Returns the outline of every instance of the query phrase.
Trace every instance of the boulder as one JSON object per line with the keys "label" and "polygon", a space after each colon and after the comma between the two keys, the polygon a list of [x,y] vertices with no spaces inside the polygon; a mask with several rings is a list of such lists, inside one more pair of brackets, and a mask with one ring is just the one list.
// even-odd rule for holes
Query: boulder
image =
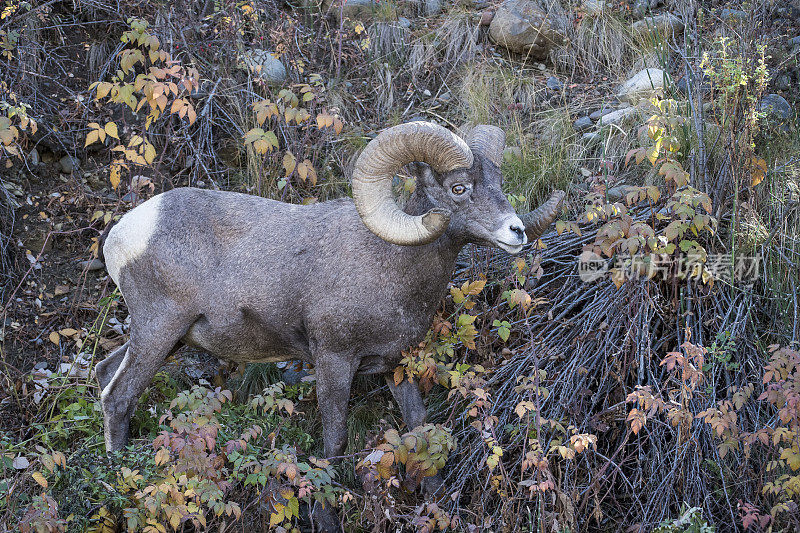
{"label": "boulder", "polygon": [[422,12],[424,16],[434,16],[439,14],[442,10],[442,0],[422,0]]}
{"label": "boulder", "polygon": [[674,37],[682,32],[684,26],[683,21],[672,13],[665,13],[654,16],[647,17],[634,23],[631,28],[634,33],[640,37],[653,39],[662,36],[667,40]]}
{"label": "boulder", "polygon": [[635,0],[632,11],[636,18],[641,18],[649,12],[654,9],[658,7],[662,4],[662,0]]}
{"label": "boulder", "polygon": [[746,11],[735,9],[726,8],[721,10],[721,17],[724,21],[729,22],[736,22],[734,21],[743,22],[748,19],[748,15]]}
{"label": "boulder", "polygon": [[70,174],[74,171],[78,170],[80,166],[80,159],[74,156],[66,155],[60,159],[59,163],[61,172],[66,174]]}
{"label": "boulder", "polygon": [[615,110],[617,108],[603,106],[602,108],[591,113],[588,117],[593,121],[598,121],[602,116]]}
{"label": "boulder", "polygon": [[611,125],[619,125],[621,124],[630,118],[636,115],[637,109],[633,107],[629,107],[627,108],[619,109],[603,115],[597,123],[602,126]]}
{"label": "boulder", "polygon": [[792,119],[794,115],[794,110],[787,100],[781,96],[773,93],[763,96],[759,105],[759,110],[767,114],[767,117],[777,122],[785,122]]}
{"label": "boulder", "polygon": [[537,4],[528,0],[506,0],[498,9],[490,24],[489,35],[492,41],[510,51],[528,56],[542,61],[547,58],[551,50],[564,44],[566,39],[563,23],[559,21],[538,9]]}
{"label": "boulder", "polygon": [[279,84],[286,80],[287,74],[286,69],[283,63],[269,51],[262,49],[255,48],[246,51],[242,57],[244,67],[250,70],[254,76],[259,78],[270,84]]}
{"label": "boulder", "polygon": [[663,70],[656,68],[649,68],[641,71],[621,85],[618,91],[617,95],[620,100],[635,103],[643,99],[648,99],[657,94],[663,94],[663,89],[668,76]]}
{"label": "boulder", "polygon": [[563,84],[559,79],[554,76],[550,76],[547,81],[546,84],[547,89],[554,91],[559,92],[563,89]]}
{"label": "boulder", "polygon": [[96,271],[105,268],[104,262],[99,259],[95,258],[90,260],[80,261],[78,266],[83,270],[92,271]]}
{"label": "boulder", "polygon": [[584,116],[578,118],[573,124],[573,128],[578,132],[585,132],[593,129],[594,125],[592,119],[588,116]]}

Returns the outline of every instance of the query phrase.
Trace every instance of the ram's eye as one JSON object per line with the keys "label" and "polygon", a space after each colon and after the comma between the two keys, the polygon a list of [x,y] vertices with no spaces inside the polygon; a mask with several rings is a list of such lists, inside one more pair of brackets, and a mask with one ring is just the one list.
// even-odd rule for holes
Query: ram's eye
{"label": "ram's eye", "polygon": [[464,194],[467,190],[467,189],[464,185],[460,184],[455,184],[451,189],[452,193],[456,195],[460,195]]}

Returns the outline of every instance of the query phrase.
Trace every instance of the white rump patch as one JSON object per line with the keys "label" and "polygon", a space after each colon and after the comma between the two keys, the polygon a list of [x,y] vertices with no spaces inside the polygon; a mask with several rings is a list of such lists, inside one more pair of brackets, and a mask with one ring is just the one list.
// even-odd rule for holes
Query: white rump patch
{"label": "white rump patch", "polygon": [[119,285],[119,274],[124,266],[138,257],[146,250],[150,238],[155,231],[163,195],[157,195],[125,214],[109,233],[105,242],[103,250],[107,269],[113,280]]}

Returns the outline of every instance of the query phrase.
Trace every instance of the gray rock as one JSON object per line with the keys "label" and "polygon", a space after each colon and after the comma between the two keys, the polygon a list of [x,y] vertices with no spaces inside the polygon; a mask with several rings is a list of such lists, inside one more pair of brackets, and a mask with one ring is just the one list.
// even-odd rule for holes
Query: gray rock
{"label": "gray rock", "polygon": [[563,84],[559,79],[554,76],[550,76],[546,83],[546,87],[551,90],[560,92],[563,88]]}
{"label": "gray rock", "polygon": [[649,68],[641,71],[621,85],[617,93],[620,100],[635,103],[640,100],[650,98],[655,94],[662,94],[665,83],[665,78],[668,77],[663,70],[656,68]]}
{"label": "gray rock", "polygon": [[617,201],[622,200],[625,196],[629,189],[629,185],[622,184],[611,188],[607,190],[607,195],[609,199]]}
{"label": "gray rock", "polygon": [[785,72],[778,75],[775,79],[774,85],[776,89],[784,91],[790,90],[792,86],[791,79],[790,75]]}
{"label": "gray rock", "polygon": [[658,7],[662,4],[662,0],[635,0],[633,8],[633,13],[635,17],[640,18],[644,16],[650,11]]}
{"label": "gray rock", "polygon": [[40,157],[39,153],[36,148],[34,148],[29,152],[28,159],[28,164],[32,166],[37,166],[40,162]]}
{"label": "gray rock", "polygon": [[442,4],[441,0],[423,0],[423,14],[426,16],[433,16],[439,14],[442,10]]}
{"label": "gray rock", "polygon": [[95,259],[84,261],[79,262],[79,265],[82,270],[95,271],[100,270],[105,268],[104,263],[99,259]]}
{"label": "gray rock", "polygon": [[61,172],[68,174],[70,174],[80,168],[80,159],[73,156],[67,155],[63,157],[59,161]]}
{"label": "gray rock", "polygon": [[593,121],[598,121],[602,116],[615,110],[617,108],[608,107],[604,107],[591,113],[588,117]]}
{"label": "gray rock", "polygon": [[582,135],[582,140],[585,142],[592,142],[598,139],[600,135],[596,132],[587,132]]}
{"label": "gray rock", "polygon": [[268,83],[276,84],[285,81],[287,74],[284,64],[270,52],[266,50],[257,48],[245,51],[242,57],[244,66],[252,72],[254,76],[259,78]]}
{"label": "gray rock", "polygon": [[619,109],[603,115],[599,121],[600,126],[613,125],[619,125],[635,115],[637,110],[633,107],[629,107],[627,108]]}
{"label": "gray rock", "polygon": [[592,120],[589,116],[584,116],[577,119],[573,124],[573,128],[578,132],[585,132],[590,130],[594,128],[594,124]]}
{"label": "gray rock", "polygon": [[800,35],[797,36],[789,40],[789,45],[793,47],[800,46]]}
{"label": "gray rock", "polygon": [[282,371],[282,381],[287,385],[296,385],[302,382],[303,378],[310,375],[302,366],[294,362],[287,365]]}
{"label": "gray rock", "polygon": [[528,56],[534,59],[543,60],[547,58],[551,50],[564,44],[565,40],[565,31],[564,22],[556,19],[541,11],[536,3],[528,0],[506,0],[498,9],[489,27],[489,36],[494,43],[504,47],[510,51]]}
{"label": "gray rock", "polygon": [[731,22],[736,21],[742,22],[748,20],[748,15],[745,11],[741,10],[725,8],[721,13],[721,18],[725,21]]}
{"label": "gray rock", "polygon": [[775,94],[769,94],[763,97],[759,105],[760,111],[765,112],[769,118],[782,122],[792,119],[794,115],[794,110],[786,99],[779,95]]}
{"label": "gray rock", "polygon": [[398,23],[400,27],[408,29],[411,28],[412,24],[410,19],[400,16],[402,17],[398,17]]}
{"label": "gray rock", "polygon": [[662,36],[666,39],[673,38],[682,32],[684,27],[683,21],[672,13],[665,13],[654,16],[647,17],[634,23],[631,27],[634,33],[643,38],[658,38]]}

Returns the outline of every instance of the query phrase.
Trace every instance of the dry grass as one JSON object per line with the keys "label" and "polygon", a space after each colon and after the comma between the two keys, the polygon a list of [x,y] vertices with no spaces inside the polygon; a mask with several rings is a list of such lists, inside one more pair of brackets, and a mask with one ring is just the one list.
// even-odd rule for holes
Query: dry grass
{"label": "dry grass", "polygon": [[585,15],[577,26],[567,25],[568,45],[554,51],[552,58],[557,69],[572,76],[581,76],[593,78],[608,74],[620,80],[630,71],[638,54],[627,23],[604,11],[603,15]]}

